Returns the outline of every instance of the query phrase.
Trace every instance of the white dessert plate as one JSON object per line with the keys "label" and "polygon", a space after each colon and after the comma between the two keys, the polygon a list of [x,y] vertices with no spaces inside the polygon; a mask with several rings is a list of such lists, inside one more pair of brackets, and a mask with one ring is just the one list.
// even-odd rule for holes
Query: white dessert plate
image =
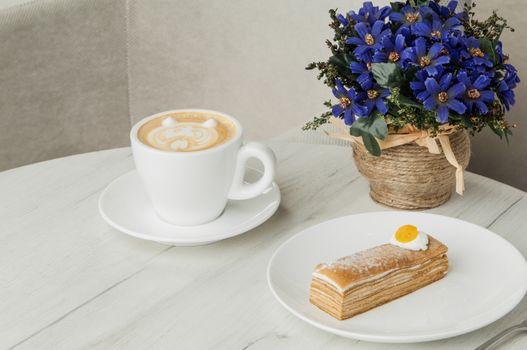
{"label": "white dessert plate", "polygon": [[[398,343],[423,342],[451,337],[478,329],[500,318],[510,311],[521,301],[527,290],[527,264],[522,254],[506,240],[486,229],[461,220],[432,214],[405,212],[374,212],[343,217],[328,221],[307,229],[288,240],[280,246],[271,259],[268,268],[268,282],[273,294],[284,307],[298,317],[316,327],[341,336],[373,342]],[[410,294],[347,320],[339,321],[309,303],[309,288],[312,270],[317,263],[330,262],[340,257],[387,242],[398,227],[405,224],[413,224],[447,245],[450,269],[444,278]]]}
{"label": "white dessert plate", "polygon": [[[261,224],[274,214],[280,203],[280,190],[275,182],[262,195],[248,200],[231,200],[220,217],[213,221],[202,225],[190,226],[178,226],[167,223],[159,218],[155,212],[139,178],[138,174],[135,170],[121,176],[112,182],[102,193],[99,200],[99,210],[101,215],[108,224],[119,231],[134,237],[166,244],[180,246],[189,246],[207,244],[235,236],[244,233]],[[246,172],[246,180],[252,182],[261,176],[261,172],[255,169],[248,168]]]}

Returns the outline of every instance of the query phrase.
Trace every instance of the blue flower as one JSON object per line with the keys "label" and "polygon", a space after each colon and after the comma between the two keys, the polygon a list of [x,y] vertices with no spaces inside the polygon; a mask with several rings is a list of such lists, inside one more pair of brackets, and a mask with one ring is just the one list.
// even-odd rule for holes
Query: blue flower
{"label": "blue flower", "polygon": [[497,83],[498,88],[497,91],[497,95],[505,107],[507,111],[510,110],[510,107],[515,104],[515,94],[513,90],[517,85],[520,81],[516,70],[513,66],[509,64],[505,64],[505,75],[503,79]]}
{"label": "blue flower", "polygon": [[460,54],[463,59],[462,66],[469,69],[474,69],[482,72],[486,70],[485,67],[489,68],[493,68],[493,63],[489,60],[487,55],[480,49],[479,41],[473,37],[466,38],[462,38],[462,42],[464,46],[464,49],[460,51]]}
{"label": "blue flower", "polygon": [[402,53],[406,47],[406,39],[401,33],[396,36],[386,36],[381,39],[381,50],[378,50],[374,53],[373,60],[374,63],[387,62],[398,63],[402,62],[401,57]]}
{"label": "blue flower", "polygon": [[491,79],[484,75],[479,75],[472,78],[464,71],[460,71],[457,76],[458,81],[464,84],[467,90],[464,95],[464,99],[468,112],[472,113],[475,106],[481,115],[487,114],[489,110],[486,104],[493,103],[494,99],[494,92],[488,89],[491,82]]}
{"label": "blue flower", "polygon": [[429,4],[430,9],[442,20],[446,20],[449,18],[453,17],[461,21],[465,17],[465,13],[463,11],[455,13],[458,5],[458,1],[453,0],[448,3],[447,6],[443,6],[433,1],[430,1]]}
{"label": "blue flower", "polygon": [[337,14],[337,18],[341,24],[345,27],[349,24],[349,21],[341,14]]}
{"label": "blue flower", "polygon": [[409,28],[423,18],[424,12],[422,7],[419,11],[415,9],[410,5],[406,5],[398,12],[392,11],[389,16],[390,21],[397,23],[401,23],[401,28],[400,26],[399,31],[406,28]]}
{"label": "blue flower", "polygon": [[367,0],[359,10],[336,15],[337,35],[345,35],[347,47],[337,47],[353,54],[352,60],[346,57],[354,82],[336,79],[333,93],[338,100],[332,107],[332,115],[343,119],[347,125],[353,124],[356,118],[388,114],[390,90],[379,85],[372,74],[372,63],[394,63],[402,73],[401,94],[410,99],[436,117],[439,123],[449,123],[449,116],[465,115],[478,117],[488,115],[497,102],[507,110],[515,103],[515,89],[520,81],[517,70],[508,63],[508,56],[504,54],[501,41],[493,42],[495,58],[486,39],[470,37],[463,31],[463,24],[467,19],[465,12],[457,12],[459,0],[445,1],[434,0],[417,2],[427,5],[419,6],[407,0],[394,0],[390,7],[375,6]]}
{"label": "blue flower", "polygon": [[503,104],[508,112],[509,109],[510,111],[510,107],[515,104],[515,96],[514,92],[507,84],[503,79],[499,84],[497,94],[500,100]]}
{"label": "blue flower", "polygon": [[464,35],[460,30],[454,30],[449,33],[444,39],[443,37],[443,43],[444,47],[443,52],[450,57],[450,63],[455,65],[459,65],[461,58],[461,51],[466,49],[462,41]]}
{"label": "blue flower", "polygon": [[348,14],[352,19],[358,22],[366,23],[372,25],[379,20],[384,22],[384,19],[391,13],[391,7],[387,6],[380,8],[380,10],[378,6],[373,6],[372,2],[363,2],[363,7],[359,9],[358,14],[351,10]]}
{"label": "blue flower", "polygon": [[453,78],[451,73],[447,73],[440,78],[439,83],[434,77],[430,77],[425,80],[425,87],[430,96],[425,99],[423,103],[425,109],[432,111],[437,111],[437,121],[440,123],[447,123],[448,121],[449,109],[459,114],[465,113],[467,108],[458,98],[467,90],[463,83],[459,83],[452,85]]}
{"label": "blue flower", "polygon": [[[415,96],[418,100],[423,101],[427,99],[430,95],[426,88],[425,83],[426,79],[435,75],[430,74],[425,70],[421,70],[417,72],[414,77],[414,80],[410,82],[410,86]],[[439,67],[439,71],[438,71],[437,75],[442,75],[443,71],[442,67]]]}
{"label": "blue flower", "polygon": [[366,63],[354,61],[349,65],[350,69],[353,74],[357,74],[360,76],[356,79],[362,79],[366,78],[362,76],[366,75],[369,75],[372,69],[372,63],[370,62],[364,62]]}
{"label": "blue flower", "polygon": [[505,69],[506,73],[505,74],[505,78],[504,78],[509,88],[514,89],[520,81],[516,68],[513,65],[509,64],[504,64]]}
{"label": "blue flower", "polygon": [[412,27],[412,33],[417,36],[424,37],[428,38],[434,41],[439,41],[447,38],[450,31],[453,28],[460,25],[460,23],[458,19],[454,17],[450,17],[450,18],[443,22],[438,18],[433,18],[432,21],[426,20],[416,23]]}
{"label": "blue flower", "polygon": [[501,64],[507,63],[508,59],[509,59],[508,55],[504,54],[503,51],[502,42],[500,41],[498,41],[497,45],[496,43],[495,51],[497,55],[498,59],[498,62]]}
{"label": "blue flower", "polygon": [[360,100],[362,104],[366,107],[366,115],[363,116],[369,116],[375,110],[376,110],[383,115],[387,113],[388,109],[384,101],[385,98],[390,95],[389,89],[381,88],[378,84],[374,83],[373,76],[369,75],[357,80],[363,91],[357,94],[357,100]]}
{"label": "blue flower", "polygon": [[414,47],[412,47],[405,49],[402,56],[403,60],[408,62],[410,64],[427,70],[431,74],[437,74],[437,68],[450,62],[449,56],[441,54],[444,47],[438,43],[433,44],[427,52],[426,47],[426,40],[423,38],[419,38],[415,40]]}
{"label": "blue flower", "polygon": [[332,114],[336,117],[340,117],[344,115],[345,124],[350,125],[355,121],[355,115],[364,115],[366,111],[365,107],[359,105],[353,102],[358,97],[354,89],[350,89],[348,90],[345,88],[340,80],[335,80],[335,87],[332,91],[334,95],[340,102],[332,107]]}
{"label": "blue flower", "polygon": [[376,21],[371,28],[363,22],[355,24],[355,29],[360,37],[352,37],[348,38],[346,42],[353,45],[357,45],[353,52],[357,58],[361,59],[366,60],[365,57],[368,57],[368,54],[371,54],[382,46],[380,42],[381,38],[391,33],[390,29],[384,29],[385,25],[384,21]]}

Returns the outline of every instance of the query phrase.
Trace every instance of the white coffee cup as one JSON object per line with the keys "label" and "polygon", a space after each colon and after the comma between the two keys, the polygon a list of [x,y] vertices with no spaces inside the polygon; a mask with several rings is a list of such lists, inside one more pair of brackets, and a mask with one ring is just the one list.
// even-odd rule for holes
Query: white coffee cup
{"label": "white coffee cup", "polygon": [[[252,142],[242,146],[242,126],[234,117],[219,112],[200,109],[186,109],[163,112],[147,117],[132,126],[130,136],[133,155],[137,170],[155,211],[162,220],[175,225],[197,225],[209,222],[221,215],[229,199],[236,200],[249,199],[260,195],[271,185],[275,174],[276,157],[270,148],[260,143]],[[189,152],[174,152],[157,149],[144,143],[139,139],[138,132],[142,125],[151,120],[165,115],[182,112],[215,114],[227,119],[236,126],[235,134],[224,143],[204,150]],[[264,169],[262,177],[254,183],[248,184],[243,181],[248,158],[255,158],[261,161]]]}

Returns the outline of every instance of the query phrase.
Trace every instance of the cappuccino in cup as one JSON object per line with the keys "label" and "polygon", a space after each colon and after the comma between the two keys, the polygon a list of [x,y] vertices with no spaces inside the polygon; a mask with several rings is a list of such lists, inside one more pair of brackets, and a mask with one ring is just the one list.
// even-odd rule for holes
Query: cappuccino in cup
{"label": "cappuccino in cup", "polygon": [[143,143],[149,146],[160,150],[176,152],[192,152],[199,151],[215,147],[229,141],[236,135],[236,126],[232,121],[217,114],[202,112],[173,112],[150,120],[139,128],[138,133],[139,140]]}
{"label": "cappuccino in cup", "polygon": [[[224,210],[229,199],[240,200],[248,199],[261,195],[272,183],[275,171],[275,155],[266,145],[254,142],[243,145],[242,140],[243,132],[241,124],[234,118],[223,113],[207,110],[189,109],[164,112],[145,118],[133,126],[130,135],[134,161],[140,178],[156,213],[163,220],[174,225],[199,225],[216,219]],[[249,158],[257,158],[264,166],[263,176],[255,183],[245,183],[244,178],[246,163]]]}

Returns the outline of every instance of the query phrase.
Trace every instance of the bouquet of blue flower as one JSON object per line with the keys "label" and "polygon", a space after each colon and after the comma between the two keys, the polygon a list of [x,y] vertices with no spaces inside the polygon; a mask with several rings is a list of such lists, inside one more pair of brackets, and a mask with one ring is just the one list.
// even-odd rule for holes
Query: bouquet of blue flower
{"label": "bouquet of blue flower", "polygon": [[311,63],[306,69],[317,68],[320,72],[318,78],[330,87],[338,103],[326,102],[329,111],[305,125],[304,129],[314,129],[328,122],[332,116],[343,119],[352,136],[361,138],[364,145],[372,155],[380,155],[382,151],[377,140],[384,140],[389,133],[394,133],[408,125],[433,135],[441,131],[444,126],[464,128],[474,133],[488,125],[498,136],[507,138],[511,134],[510,127],[504,119],[505,114],[515,102],[514,90],[520,80],[516,70],[503,52],[500,36],[505,29],[514,30],[507,25],[507,21],[495,13],[484,21],[475,20],[474,4],[465,6],[462,11],[457,12],[458,1],[451,1],[445,6],[434,0],[408,0],[380,8],[367,1],[358,12],[352,11],[342,15],[335,10],[330,11],[331,25],[335,32],[334,40],[326,42],[332,54],[328,61]]}

